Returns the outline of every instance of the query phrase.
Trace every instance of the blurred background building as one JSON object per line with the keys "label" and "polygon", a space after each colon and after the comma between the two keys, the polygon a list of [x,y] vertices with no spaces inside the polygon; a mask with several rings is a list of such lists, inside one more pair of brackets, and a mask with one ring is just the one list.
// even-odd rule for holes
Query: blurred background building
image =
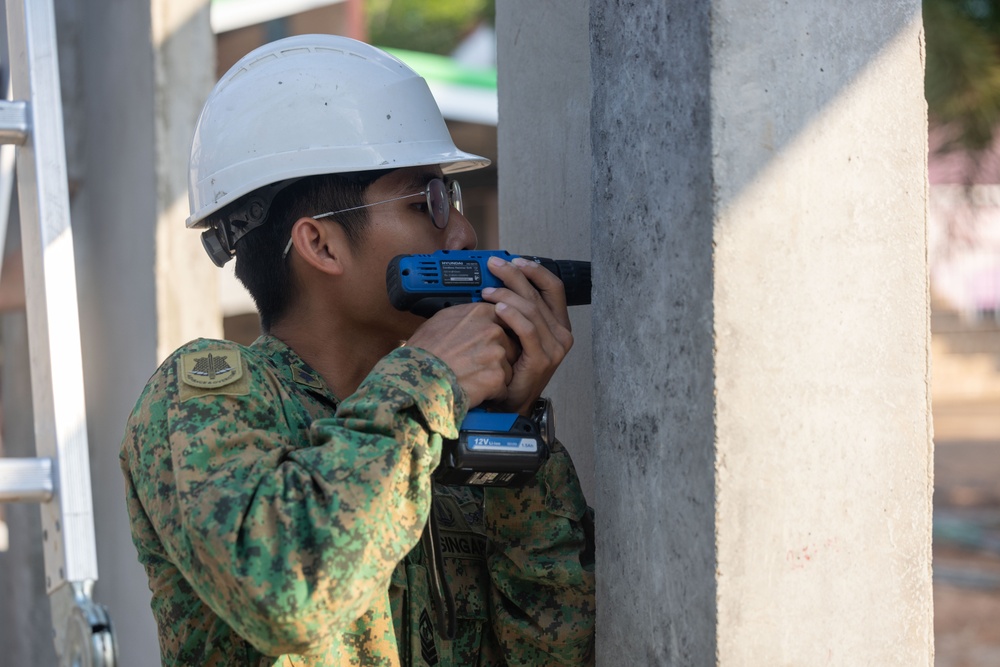
{"label": "blurred background building", "polygon": [[1000,664],[1000,512],[1000,138],[995,130],[1000,126],[1000,4],[994,1],[924,0],[924,14],[927,45],[926,89],[929,108],[929,259],[932,313],[932,388],[935,448],[934,555],[936,662],[939,667],[973,667]]}

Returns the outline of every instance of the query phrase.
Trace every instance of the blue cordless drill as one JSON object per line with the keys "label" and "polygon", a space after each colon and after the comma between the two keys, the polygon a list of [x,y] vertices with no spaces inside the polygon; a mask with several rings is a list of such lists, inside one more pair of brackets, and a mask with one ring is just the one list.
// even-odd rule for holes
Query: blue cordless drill
{"label": "blue cordless drill", "polygon": [[[471,410],[461,425],[458,441],[445,441],[441,463],[434,473],[435,480],[447,485],[520,486],[532,477],[548,456],[548,447],[555,435],[551,404],[547,399],[539,399],[530,418],[517,414],[489,412],[481,408]],[[396,256],[387,268],[387,285],[390,301],[394,307],[428,318],[444,307],[481,301],[483,288],[504,286],[487,268],[489,257],[498,256],[509,262],[517,256],[503,250],[457,251],[441,250],[432,254]],[[591,303],[591,271],[589,262],[522,256],[544,266],[563,281],[568,305],[585,305]]]}

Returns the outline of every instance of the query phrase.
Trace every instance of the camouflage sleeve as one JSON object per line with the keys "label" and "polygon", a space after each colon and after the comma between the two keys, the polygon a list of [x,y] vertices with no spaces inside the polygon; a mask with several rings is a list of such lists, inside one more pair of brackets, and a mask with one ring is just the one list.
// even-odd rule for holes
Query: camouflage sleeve
{"label": "camouflage sleeve", "polygon": [[549,459],[530,483],[522,488],[485,488],[485,519],[489,548],[488,564],[492,581],[491,594],[492,624],[508,665],[592,665],[594,661],[595,587],[594,574],[593,514],[587,506],[569,453],[556,441]]}
{"label": "camouflage sleeve", "polygon": [[[138,492],[169,555],[200,598],[232,628],[265,654],[310,653],[311,648],[329,643],[386,592],[392,569],[418,541],[431,503],[430,472],[438,463],[442,436],[454,438],[467,409],[466,398],[450,370],[440,360],[421,350],[401,347],[379,362],[354,395],[342,402],[334,416],[314,421],[307,432],[293,433],[286,404],[288,396],[273,375],[250,367],[251,390],[242,395],[206,395],[194,400],[165,400],[169,448],[134,435],[142,461],[132,464]],[[163,468],[157,457],[168,457],[175,488],[156,477]]]}

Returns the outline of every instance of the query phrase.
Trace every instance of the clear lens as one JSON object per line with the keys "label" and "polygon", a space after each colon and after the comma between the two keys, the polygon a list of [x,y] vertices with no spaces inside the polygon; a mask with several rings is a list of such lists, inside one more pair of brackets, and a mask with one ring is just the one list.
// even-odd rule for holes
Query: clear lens
{"label": "clear lens", "polygon": [[[452,206],[460,213],[464,214],[461,190],[457,181],[451,181],[447,186],[441,178],[434,178],[428,182],[426,190],[385,200],[374,202],[336,211],[331,211],[311,216],[316,219],[326,218],[350,211],[361,209],[426,194],[426,200],[430,216],[435,227],[439,229],[445,229],[448,223],[450,210]],[[286,257],[291,244],[286,248],[282,257]]]}
{"label": "clear lens", "polygon": [[448,225],[450,203],[449,202],[449,193],[444,183],[441,179],[433,179],[428,183],[427,190],[427,201],[428,207],[432,221],[435,227],[439,229],[443,229]]}
{"label": "clear lens", "polygon": [[464,210],[461,189],[457,180],[452,180],[449,185],[449,199],[452,206],[460,213],[464,214]]}

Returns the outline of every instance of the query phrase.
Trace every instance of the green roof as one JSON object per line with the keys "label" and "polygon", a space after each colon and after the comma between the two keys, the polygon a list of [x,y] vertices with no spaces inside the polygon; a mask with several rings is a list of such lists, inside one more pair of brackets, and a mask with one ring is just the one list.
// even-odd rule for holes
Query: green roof
{"label": "green roof", "polygon": [[459,85],[495,91],[497,87],[497,73],[495,68],[474,67],[463,65],[446,56],[438,55],[380,46],[380,48],[398,58],[413,69],[424,78],[431,82]]}

